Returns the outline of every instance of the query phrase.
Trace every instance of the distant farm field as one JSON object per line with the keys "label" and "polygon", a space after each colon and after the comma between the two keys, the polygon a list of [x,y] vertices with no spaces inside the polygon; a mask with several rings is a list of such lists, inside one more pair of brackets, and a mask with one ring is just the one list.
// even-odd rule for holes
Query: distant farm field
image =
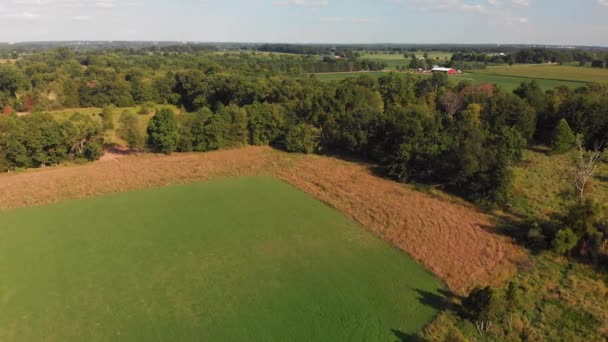
{"label": "distant farm field", "polygon": [[0,213],[0,295],[0,340],[21,341],[48,340],[143,340],[273,341],[314,340],[336,341],[351,340],[380,341],[395,340],[417,331],[433,318],[440,303],[441,283],[420,265],[342,214],[289,185],[269,177],[244,177],[118,194]]}
{"label": "distant farm field", "polygon": [[[361,59],[373,60],[383,62],[387,64],[387,70],[396,70],[397,66],[403,66],[407,67],[412,59],[410,58],[405,58],[403,53],[396,54],[378,53],[373,54],[368,53],[361,55]],[[427,53],[429,58],[438,62],[444,62],[451,59],[452,55],[451,53],[445,52],[432,51]],[[421,51],[418,51],[413,53],[419,58],[423,57],[425,52]],[[409,51],[408,54],[412,54]]]}
{"label": "distant farm field", "polygon": [[[523,83],[530,82],[535,79],[543,89],[547,90],[564,85],[574,89],[580,87],[584,86],[588,83],[577,81],[564,81],[548,79],[542,79],[522,77],[496,75],[473,72],[468,72],[461,75],[449,75],[448,78],[454,85],[462,81],[469,81],[475,84],[482,84],[491,83],[501,87],[508,91],[513,91]],[[348,78],[357,77],[361,75],[368,75],[372,77],[377,78],[387,74],[389,72],[345,72],[343,73],[320,73],[314,74],[318,79],[325,82],[336,81],[341,81]],[[425,74],[419,74],[399,73],[403,75],[410,75],[413,77],[430,77],[431,73]]]}
{"label": "distant farm field", "polygon": [[541,79],[557,81],[582,82],[586,83],[593,82],[608,83],[608,69],[603,69],[583,67],[554,65],[535,65],[494,66],[483,70],[475,71],[475,74],[479,74],[505,76]]}
{"label": "distant farm field", "polygon": [[491,83],[501,87],[508,91],[512,91],[519,87],[523,83],[527,83],[536,80],[543,90],[547,90],[564,85],[574,89],[580,87],[585,86],[587,82],[557,80],[549,79],[535,78],[511,76],[495,75],[493,74],[479,73],[477,71],[453,77],[456,82],[463,80],[471,81],[475,84],[480,84]]}

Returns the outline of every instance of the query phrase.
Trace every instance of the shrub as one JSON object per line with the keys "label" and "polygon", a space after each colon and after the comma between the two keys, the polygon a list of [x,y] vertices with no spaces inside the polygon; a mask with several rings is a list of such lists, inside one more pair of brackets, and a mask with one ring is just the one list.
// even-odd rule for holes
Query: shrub
{"label": "shrub", "polygon": [[299,124],[291,127],[288,131],[285,138],[285,149],[289,152],[294,152],[310,154],[318,151],[321,134],[321,130],[309,124]]}
{"label": "shrub", "polygon": [[114,114],[112,109],[113,108],[105,106],[107,107],[104,107],[101,114],[103,130],[106,131],[111,130],[115,128],[114,121]]}
{"label": "shrub", "polygon": [[573,148],[575,141],[575,136],[565,119],[561,119],[558,124],[554,131],[551,143],[551,147],[555,153],[563,153],[567,152]]}
{"label": "shrub", "polygon": [[579,238],[570,228],[566,228],[561,230],[557,233],[553,242],[553,249],[556,253],[561,254],[568,254],[577,246]]}
{"label": "shrub", "polygon": [[136,115],[129,111],[125,111],[121,114],[120,121],[121,126],[118,132],[120,137],[126,141],[129,148],[138,152],[144,149],[146,140],[143,128],[141,125],[140,121]]}

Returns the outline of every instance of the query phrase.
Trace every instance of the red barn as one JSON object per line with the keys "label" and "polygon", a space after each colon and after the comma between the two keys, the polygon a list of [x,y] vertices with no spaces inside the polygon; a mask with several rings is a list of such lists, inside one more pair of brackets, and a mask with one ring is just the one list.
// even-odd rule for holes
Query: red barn
{"label": "red barn", "polygon": [[446,73],[452,75],[456,74],[458,70],[451,68],[435,67],[437,68],[433,68],[432,71],[434,73]]}

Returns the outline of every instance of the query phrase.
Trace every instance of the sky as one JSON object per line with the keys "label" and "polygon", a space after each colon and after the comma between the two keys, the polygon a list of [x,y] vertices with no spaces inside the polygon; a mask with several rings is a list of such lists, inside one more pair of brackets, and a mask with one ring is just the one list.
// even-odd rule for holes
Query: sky
{"label": "sky", "polygon": [[608,46],[608,0],[0,0],[0,42],[87,40],[119,40],[223,42],[341,43],[461,43],[585,45]]}

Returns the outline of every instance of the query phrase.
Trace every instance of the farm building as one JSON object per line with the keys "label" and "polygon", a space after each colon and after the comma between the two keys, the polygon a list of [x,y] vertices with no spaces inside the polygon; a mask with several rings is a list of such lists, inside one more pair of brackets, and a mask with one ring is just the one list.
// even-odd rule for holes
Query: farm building
{"label": "farm building", "polygon": [[439,73],[456,74],[457,72],[457,70],[452,68],[436,67],[431,70],[434,73]]}

